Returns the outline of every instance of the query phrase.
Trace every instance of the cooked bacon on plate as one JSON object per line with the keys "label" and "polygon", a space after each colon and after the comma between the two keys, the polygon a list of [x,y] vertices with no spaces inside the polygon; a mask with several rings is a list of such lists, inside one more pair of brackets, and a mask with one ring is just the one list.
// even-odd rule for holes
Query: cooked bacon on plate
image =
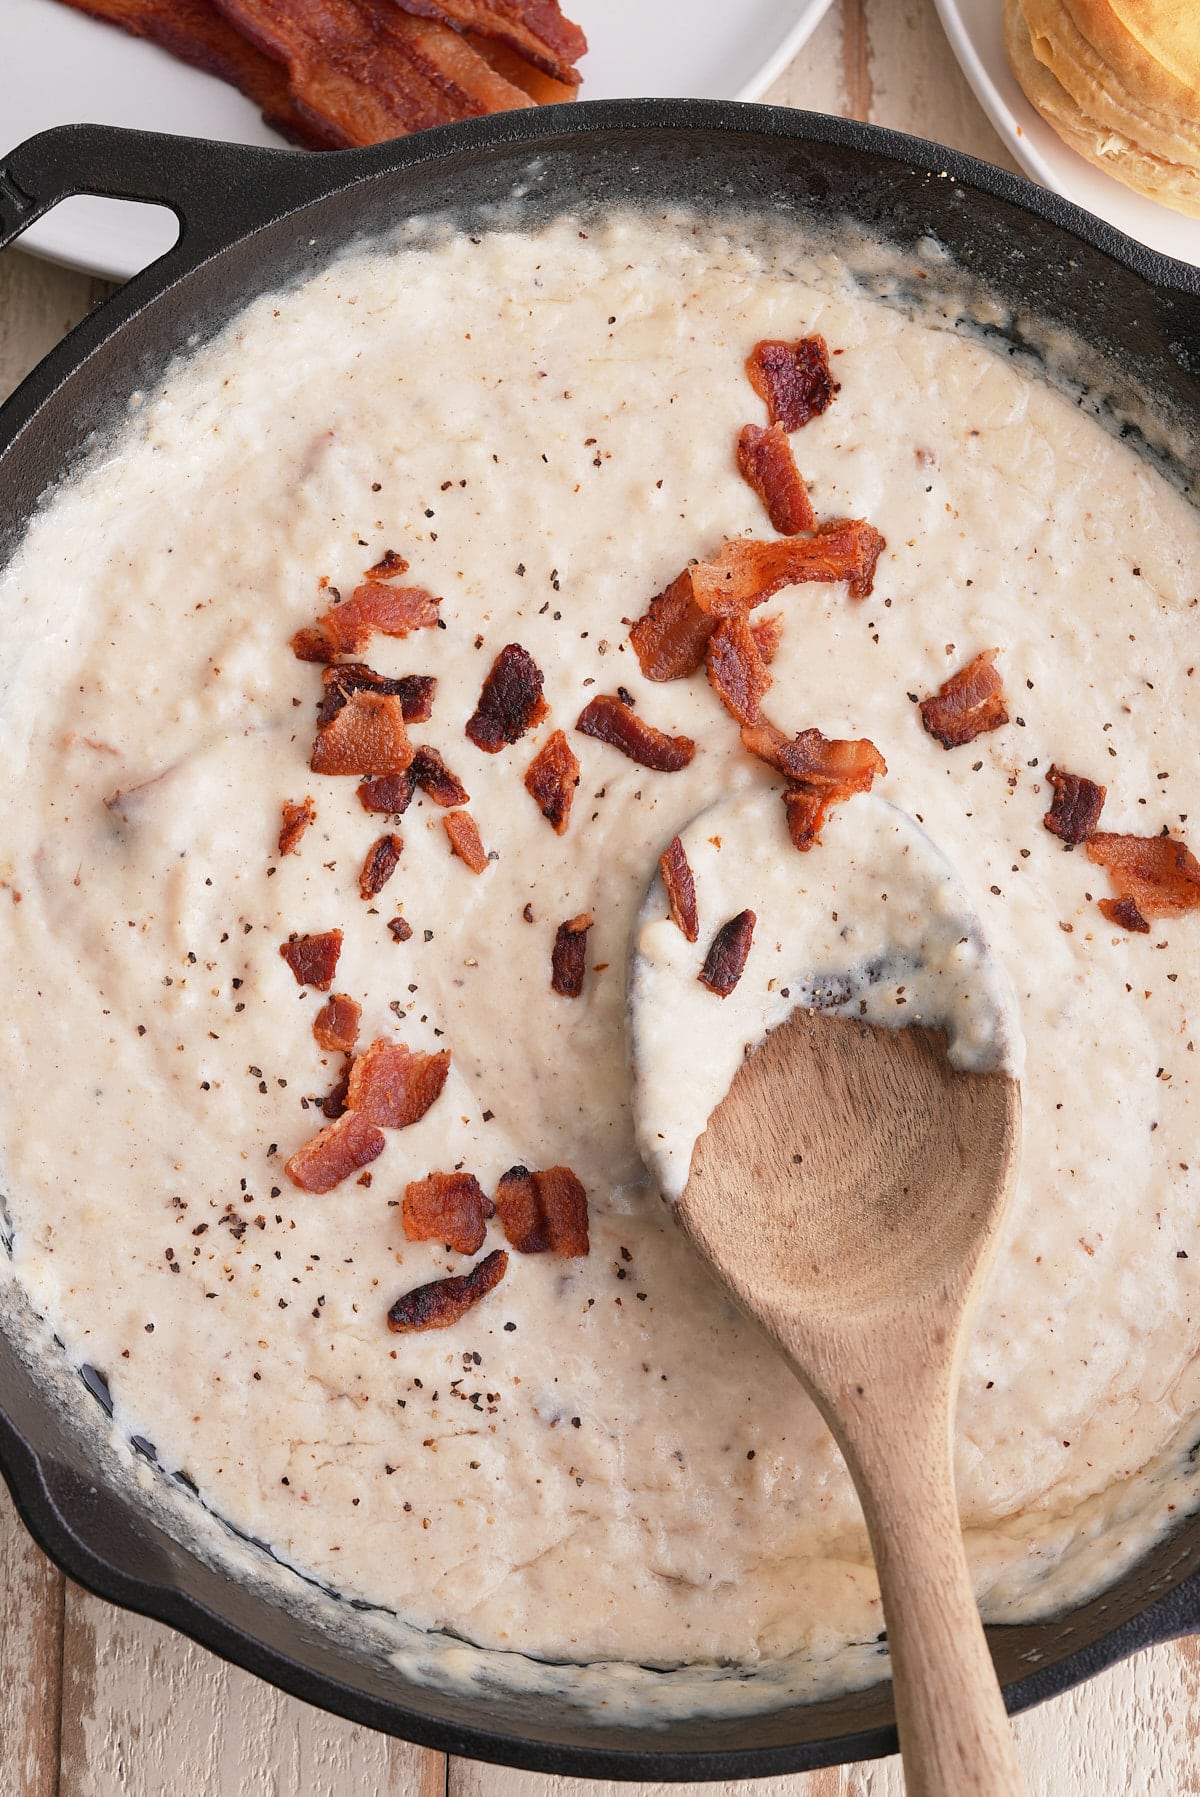
{"label": "cooked bacon on plate", "polygon": [[319,728],[329,723],[355,691],[371,691],[383,694],[393,694],[399,698],[405,723],[428,721],[432,713],[432,701],[437,682],[434,676],[410,675],[392,678],[381,675],[362,663],[341,663],[323,668],[322,677],[324,692],[317,719]]}
{"label": "cooked bacon on plate", "polygon": [[942,684],[935,695],[928,696],[919,704],[924,728],[947,749],[969,743],[982,734],[1000,728],[1008,722],[1002,679],[994,664],[998,649],[993,648],[981,652]]}
{"label": "cooked bacon on plate", "polygon": [[579,84],[580,75],[573,65],[587,52],[587,41],[582,29],[562,15],[556,0],[398,0],[404,11],[440,20],[464,32],[500,42],[572,89]]}
{"label": "cooked bacon on plate", "polygon": [[417,748],[409,771],[416,785],[420,788],[441,807],[448,808],[464,805],[468,802],[470,795],[457,776],[452,773],[437,750],[427,745]]}
{"label": "cooked bacon on plate", "polygon": [[344,932],[340,928],[320,933],[293,935],[286,943],[282,944],[279,951],[292,970],[298,984],[311,986],[320,991],[329,991],[341,950]]}
{"label": "cooked bacon on plate", "polygon": [[585,1188],[569,1168],[559,1166],[537,1172],[516,1165],[501,1177],[494,1204],[509,1243],[520,1253],[554,1252],[567,1257],[582,1257],[589,1252],[588,1208]]}
{"label": "cooked bacon on plate", "polygon": [[352,998],[344,994],[334,994],[326,1002],[313,1020],[313,1034],[319,1046],[328,1052],[349,1053],[356,1045],[361,1015],[361,1006]]}
{"label": "cooked bacon on plate", "polygon": [[670,916],[689,942],[698,940],[698,916],[693,875],[681,839],[676,835],[662,855],[659,863],[661,876],[668,900]]}
{"label": "cooked bacon on plate", "polygon": [[297,849],[304,834],[316,817],[316,808],[310,796],[297,803],[285,801],[282,806],[282,820],[277,843],[278,853],[282,856],[292,853]]}
{"label": "cooked bacon on plate", "polygon": [[552,953],[551,988],[561,996],[578,997],[582,992],[586,968],[587,936],[595,921],[591,912],[584,912],[558,925]]}
{"label": "cooked bacon on plate", "polygon": [[433,1173],[407,1184],[402,1203],[402,1221],[405,1235],[410,1241],[441,1240],[449,1248],[464,1255],[474,1255],[482,1245],[486,1235],[487,1220],[495,1214],[495,1207],[472,1174],[461,1171]]}
{"label": "cooked bacon on plate", "polygon": [[580,772],[579,763],[564,732],[557,729],[548,739],[529,766],[524,778],[525,787],[557,834],[562,835],[567,829],[571,807]]}
{"label": "cooked bacon on plate", "polygon": [[1095,832],[1106,796],[1106,788],[1084,777],[1071,774],[1052,764],[1047,777],[1054,790],[1054,797],[1050,808],[1043,817],[1044,827],[1067,843],[1075,845],[1085,840]]}
{"label": "cooked bacon on plate", "polygon": [[446,814],[442,820],[450,845],[452,853],[462,860],[474,875],[482,874],[488,864],[488,856],[483,847],[478,828],[470,814],[464,810],[454,810]]}
{"label": "cooked bacon on plate", "polygon": [[431,1053],[410,1050],[405,1044],[379,1038],[357,1057],[351,1067],[346,1101],[348,1109],[364,1116],[379,1127],[405,1129],[420,1120],[441,1094],[449,1072],[450,1051]]}
{"label": "cooked bacon on plate", "polygon": [[359,800],[364,809],[372,813],[383,813],[398,817],[406,811],[412,799],[415,788],[415,779],[411,765],[399,773],[361,781],[356,789]]}
{"label": "cooked bacon on plate", "polygon": [[388,1326],[394,1332],[410,1332],[449,1327],[456,1323],[500,1282],[507,1270],[508,1254],[498,1248],[487,1255],[465,1274],[440,1279],[418,1287],[397,1299],[388,1312]]}
{"label": "cooked bacon on plate", "polygon": [[1113,923],[1141,932],[1149,930],[1148,919],[1182,914],[1200,907],[1200,865],[1185,844],[1167,834],[1154,837],[1098,832],[1087,839],[1086,852],[1090,860],[1106,868],[1118,894],[1118,900],[1100,899],[1100,911]]}
{"label": "cooked bacon on plate", "polygon": [[403,848],[403,838],[397,834],[389,833],[378,838],[367,853],[359,878],[360,895],[365,901],[374,898],[385,886],[397,867]]}
{"label": "cooked bacon on plate", "polygon": [[515,742],[545,718],[549,710],[542,693],[543,676],[535,661],[521,645],[511,642],[500,651],[484,681],[477,707],[466,726],[466,735],[481,749],[493,754]]}
{"label": "cooked bacon on plate", "polygon": [[706,659],[709,682],[730,713],[742,724],[752,724],[758,717],[762,700],[773,682],[746,614],[738,613],[720,621],[709,642]]}
{"label": "cooked bacon on plate", "polygon": [[619,696],[605,694],[593,698],[580,714],[576,727],[580,732],[616,748],[634,761],[654,771],[673,772],[688,766],[694,757],[696,745],[691,738],[684,736],[673,737],[644,722]]}
{"label": "cooked bacon on plate", "polygon": [[386,1143],[382,1132],[366,1118],[353,1111],[348,1111],[300,1148],[285,1164],[285,1172],[294,1185],[313,1193],[324,1193],[333,1189],[351,1174],[377,1158]]}
{"label": "cooked bacon on plate", "polygon": [[712,992],[723,999],[735,989],[743,973],[750,950],[757,918],[754,911],[747,909],[726,922],[714,936],[698,979]]}
{"label": "cooked bacon on plate", "polygon": [[397,587],[382,581],[368,581],[356,588],[349,600],[335,606],[318,618],[315,625],[301,630],[292,639],[293,653],[302,660],[330,663],[340,656],[361,653],[376,633],[402,639],[416,629],[438,624],[440,600],[421,587]]}
{"label": "cooked bacon on plate", "polygon": [[742,476],[761,498],[773,528],[785,536],[812,531],[816,526],[816,520],[806,486],[797,466],[788,436],[782,424],[776,422],[766,429],[749,423],[741,429],[737,446],[737,465]]}
{"label": "cooked bacon on plate", "polygon": [[767,406],[771,423],[781,425],[786,432],[794,431],[828,408],[840,387],[832,378],[826,341],[821,335],[812,335],[791,343],[767,339],[757,343],[746,363],[746,371],[752,387]]}
{"label": "cooked bacon on plate", "polygon": [[356,690],[327,725],[319,725],[309,762],[313,772],[335,775],[389,775],[402,773],[412,763],[413,751],[404,723],[402,703],[398,695]]}

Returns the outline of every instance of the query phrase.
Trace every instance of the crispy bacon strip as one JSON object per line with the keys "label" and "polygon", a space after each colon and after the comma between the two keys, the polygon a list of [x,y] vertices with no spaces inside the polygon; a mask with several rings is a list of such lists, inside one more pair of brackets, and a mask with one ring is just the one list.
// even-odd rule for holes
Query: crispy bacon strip
{"label": "crispy bacon strip", "polygon": [[693,875],[680,838],[676,836],[660,858],[660,872],[668,900],[670,917],[690,943],[698,940],[698,916]]}
{"label": "crispy bacon strip", "polygon": [[580,770],[579,763],[564,732],[557,729],[548,739],[529,766],[524,779],[525,787],[557,834],[562,835],[567,829],[575,789],[579,782]]}
{"label": "crispy bacon strip", "polygon": [[406,12],[439,19],[457,29],[500,41],[557,80],[573,88],[579,85],[580,75],[573,65],[587,52],[587,41],[581,28],[563,16],[556,0],[397,0]]}
{"label": "crispy bacon strip", "polygon": [[296,851],[304,834],[316,817],[316,809],[312,797],[308,796],[302,802],[296,803],[285,801],[282,806],[282,820],[277,846],[280,857]]}
{"label": "crispy bacon strip", "polygon": [[486,1234],[487,1220],[495,1214],[495,1207],[472,1173],[457,1172],[432,1172],[423,1179],[410,1182],[406,1187],[402,1204],[402,1219],[405,1236],[410,1241],[441,1240],[451,1249],[464,1255],[474,1255],[483,1244]]}
{"label": "crispy bacon strip", "polygon": [[313,1034],[319,1046],[327,1052],[351,1053],[357,1041],[362,1007],[352,998],[344,994],[333,994],[326,1002],[313,1020]]}
{"label": "crispy bacon strip", "polygon": [[604,694],[593,698],[580,714],[576,727],[580,732],[616,748],[635,762],[654,771],[673,772],[688,766],[694,757],[696,745],[691,738],[684,736],[673,737],[646,723],[616,695]]}
{"label": "crispy bacon strip", "polygon": [[341,655],[360,654],[376,633],[402,639],[418,628],[437,626],[441,601],[421,587],[397,587],[381,581],[368,581],[356,588],[350,599],[320,615],[315,624],[296,633],[291,646],[298,659],[329,663]]}
{"label": "crispy bacon strip", "polygon": [[643,674],[649,679],[661,682],[689,676],[703,664],[709,639],[715,626],[714,620],[696,604],[692,594],[692,570],[688,567],[666,589],[651,600],[648,610],[630,627],[629,638]]}
{"label": "crispy bacon strip", "polygon": [[536,1172],[517,1165],[501,1176],[494,1204],[509,1244],[519,1252],[527,1254],[551,1251],[567,1257],[583,1257],[590,1251],[586,1189],[570,1169],[562,1166]]}
{"label": "crispy bacon strip", "polygon": [[925,729],[948,749],[970,743],[981,734],[998,729],[1009,721],[1003,690],[1003,681],[994,664],[998,648],[980,651],[973,660],[942,683],[936,694],[927,696],[919,706]]}
{"label": "crispy bacon strip", "polygon": [[1200,907],[1200,865],[1185,844],[1167,834],[1153,837],[1097,832],[1086,841],[1088,859],[1107,868],[1119,899],[1099,901],[1101,911],[1111,921],[1131,930],[1149,929],[1149,918],[1179,915]]}
{"label": "crispy bacon strip", "polygon": [[437,750],[427,745],[417,748],[410,770],[414,783],[440,806],[448,808],[467,804],[470,796],[460,780],[450,770]]}
{"label": "crispy bacon strip", "polygon": [[826,410],[839,390],[839,384],[832,378],[826,341],[819,335],[812,335],[791,343],[765,339],[756,344],[746,363],[746,371],[752,387],[767,406],[771,425],[779,424],[788,432],[796,430]]}
{"label": "crispy bacon strip", "polygon": [[751,624],[751,631],[763,662],[769,665],[774,659],[779,650],[783,633],[783,618],[780,613]]}
{"label": "crispy bacon strip", "polygon": [[507,1270],[508,1254],[498,1249],[488,1254],[464,1275],[448,1277],[419,1286],[396,1300],[388,1313],[388,1326],[393,1332],[402,1333],[449,1327],[456,1323],[500,1282]]}
{"label": "crispy bacon strip", "polygon": [[386,1143],[382,1132],[367,1119],[351,1111],[329,1124],[291,1156],[285,1165],[285,1173],[296,1187],[314,1193],[324,1193],[331,1190],[351,1174],[377,1158]]}
{"label": "crispy bacon strip", "polygon": [[396,695],[357,690],[350,697],[328,724],[318,727],[310,759],[311,771],[333,775],[390,775],[403,773],[413,760],[413,751],[405,728],[401,699]]}
{"label": "crispy bacon strip", "polygon": [[416,787],[411,763],[408,768],[399,773],[361,781],[356,789],[359,800],[364,809],[372,813],[386,813],[397,817],[406,812]]}
{"label": "crispy bacon strip", "polygon": [[766,721],[743,727],[740,738],[749,752],[784,774],[792,784],[814,787],[826,792],[834,800],[842,800],[858,792],[869,790],[876,775],[885,776],[888,766],[870,739],[827,739],[816,727],[805,730],[790,739],[774,725]]}
{"label": "crispy bacon strip", "polygon": [[595,921],[591,912],[583,912],[559,925],[552,953],[551,987],[557,994],[574,998],[581,995],[586,969],[587,937]]}
{"label": "crispy bacon strip", "polygon": [[405,1129],[420,1120],[441,1094],[447,1078],[451,1059],[449,1050],[432,1053],[411,1051],[405,1044],[378,1038],[355,1060],[350,1071],[346,1108],[362,1115],[381,1128]]}
{"label": "crispy bacon strip", "polygon": [[389,548],[375,564],[365,571],[364,578],[368,581],[385,581],[397,578],[408,570],[410,563],[398,552]]}
{"label": "crispy bacon strip", "polygon": [[772,684],[772,680],[745,612],[721,620],[709,641],[706,659],[709,682],[730,713],[743,725],[753,724],[758,717],[762,700]]}
{"label": "crispy bacon strip", "polygon": [[725,998],[735,989],[745,968],[757,919],[754,912],[748,909],[723,924],[714,937],[698,978],[707,988],[719,997]]}
{"label": "crispy bacon strip", "polygon": [[299,984],[312,986],[319,991],[327,992],[330,987],[341,951],[343,932],[339,928],[316,934],[294,935],[280,947],[279,953],[287,962]]}
{"label": "crispy bacon strip", "polygon": [[564,103],[576,99],[576,85],[560,80],[534,65],[498,39],[485,37],[473,31],[465,31],[465,39],[497,73],[526,93],[539,105]]}
{"label": "crispy bacon strip", "polygon": [[403,838],[397,834],[389,833],[378,838],[367,853],[359,878],[360,895],[365,901],[376,897],[391,877],[398,865],[403,848]]}
{"label": "crispy bacon strip", "polygon": [[873,526],[861,518],[824,523],[811,535],[765,540],[736,538],[726,542],[710,561],[696,564],[691,570],[692,598],[701,609],[717,616],[727,616],[740,608],[757,606],[787,585],[812,582],[831,584],[847,581],[850,596],[858,600],[871,595],[877,561],[887,542]]}
{"label": "crispy bacon strip", "polygon": [[465,863],[472,873],[477,875],[483,872],[488,864],[488,856],[483,847],[477,826],[469,813],[461,809],[448,812],[442,820],[453,853]]}
{"label": "crispy bacon strip", "polygon": [[1106,788],[1084,777],[1071,774],[1052,764],[1047,777],[1054,790],[1052,805],[1043,818],[1044,827],[1067,843],[1075,845],[1085,840],[1095,832],[1106,796]]}
{"label": "crispy bacon strip", "polygon": [[737,465],[742,476],[761,498],[773,528],[786,536],[816,529],[816,519],[806,486],[796,464],[788,436],[782,424],[774,422],[767,430],[750,423],[741,429],[737,447]]}
{"label": "crispy bacon strip", "polygon": [[383,676],[362,663],[342,663],[322,669],[324,694],[317,718],[319,728],[329,724],[355,691],[371,691],[381,694],[393,694],[399,698],[405,723],[428,721],[432,713],[432,701],[437,682],[434,676],[410,675],[393,678]]}
{"label": "crispy bacon strip", "polygon": [[500,651],[484,681],[477,707],[466,726],[466,734],[480,749],[493,754],[515,742],[544,719],[549,710],[542,693],[543,676],[535,661],[521,645],[511,642]]}

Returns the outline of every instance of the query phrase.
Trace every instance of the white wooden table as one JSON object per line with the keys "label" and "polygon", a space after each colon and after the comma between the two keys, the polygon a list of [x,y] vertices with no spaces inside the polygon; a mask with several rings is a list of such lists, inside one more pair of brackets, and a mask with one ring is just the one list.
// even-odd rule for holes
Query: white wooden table
{"label": "white wooden table", "polygon": [[[27,1539],[0,1485],[0,1797],[300,1797],[621,1797],[666,1797],[670,1791],[717,1797],[899,1797],[904,1785],[897,1760],[777,1779],[710,1786],[613,1786],[501,1770],[389,1741],[293,1701],[155,1623],[116,1611],[64,1580]],[[1017,1732],[1032,1797],[1178,1797],[1200,1793],[1200,1640],[1153,1649],[1018,1721]],[[1009,167],[1013,165],[957,70],[929,0],[839,0],[822,27],[767,96],[774,101],[863,118],[932,137]],[[9,251],[0,257],[0,396],[6,392],[107,291],[104,284]]]}

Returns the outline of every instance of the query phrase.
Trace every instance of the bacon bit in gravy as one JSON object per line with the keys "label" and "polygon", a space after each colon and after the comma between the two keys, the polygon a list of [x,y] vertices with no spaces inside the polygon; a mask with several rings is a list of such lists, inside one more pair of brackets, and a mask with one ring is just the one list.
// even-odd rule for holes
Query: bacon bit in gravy
{"label": "bacon bit in gravy", "polygon": [[697,606],[692,595],[691,568],[684,570],[670,586],[651,600],[649,608],[630,628],[629,637],[643,674],[652,681],[661,682],[689,676],[701,666],[715,621]]}
{"label": "bacon bit in gravy", "polygon": [[327,932],[292,936],[289,941],[281,945],[279,952],[291,968],[298,984],[311,986],[326,993],[330,988],[341,950],[344,932],[339,928]]}
{"label": "bacon bit in gravy", "polygon": [[408,561],[396,551],[388,548],[378,562],[364,572],[367,581],[395,579],[407,571],[409,566]]}
{"label": "bacon bit in gravy", "polygon": [[278,838],[278,852],[280,856],[288,855],[296,850],[306,830],[316,818],[316,809],[313,800],[309,795],[301,803],[284,802],[282,808],[282,823]]}
{"label": "bacon bit in gravy", "polygon": [[366,857],[359,878],[360,895],[365,901],[374,898],[381,891],[396,869],[403,849],[403,838],[397,834],[384,834],[373,844]]}
{"label": "bacon bit in gravy", "polygon": [[813,787],[798,787],[785,792],[784,799],[789,833],[794,846],[803,853],[817,842],[834,800],[830,793]]}
{"label": "bacon bit in gravy", "polygon": [[767,340],[758,342],[746,363],[747,375],[754,390],[767,406],[771,423],[781,425],[785,431],[794,431],[827,409],[839,389],[831,374],[826,342],[821,335],[812,335],[791,343]]}
{"label": "bacon bit in gravy", "polygon": [[398,696],[359,691],[353,693],[331,721],[318,729],[310,760],[311,771],[333,775],[388,775],[402,773],[413,760],[413,751],[404,725],[402,703]]}
{"label": "bacon bit in gravy", "polygon": [[352,998],[344,994],[334,994],[329,998],[313,1020],[313,1034],[319,1046],[325,1051],[348,1053],[353,1049],[357,1040],[361,1015],[361,1006]]}
{"label": "bacon bit in gravy", "polygon": [[329,663],[341,655],[360,654],[376,633],[400,639],[419,628],[437,625],[441,600],[420,587],[399,588],[382,582],[368,581],[356,588],[350,599],[334,607],[317,619],[315,626],[300,630],[292,639],[293,652],[299,659]]}
{"label": "bacon bit in gravy", "polygon": [[698,978],[708,989],[721,998],[727,997],[735,988],[744,970],[750,949],[757,919],[754,912],[747,909],[725,923],[715,935]]}
{"label": "bacon bit in gravy", "polygon": [[396,816],[403,815],[410,803],[415,789],[415,779],[411,765],[400,773],[360,782],[357,788],[357,796],[364,809],[372,813],[384,813]]}
{"label": "bacon bit in gravy", "polygon": [[710,639],[706,658],[709,683],[730,713],[743,725],[753,724],[758,717],[762,700],[773,682],[745,613],[738,614],[722,620]]}
{"label": "bacon bit in gravy", "polygon": [[521,645],[511,642],[500,651],[484,681],[477,707],[466,726],[466,734],[481,750],[497,753],[507,744],[513,744],[547,715],[548,707],[542,695],[543,676],[533,659]]}
{"label": "bacon bit in gravy", "polygon": [[670,917],[690,943],[698,940],[698,916],[693,876],[680,837],[676,836],[660,858],[659,867],[669,905]]}
{"label": "bacon bit in gravy", "polygon": [[346,1061],[343,1072],[330,1090],[321,1101],[320,1106],[323,1114],[331,1120],[341,1117],[347,1110],[346,1099],[349,1081],[349,1061]]}
{"label": "bacon bit in gravy", "polygon": [[432,702],[437,683],[435,677],[426,675],[410,675],[393,678],[380,675],[363,663],[344,663],[322,670],[324,693],[317,719],[319,729],[330,723],[354,692],[367,690],[400,698],[403,717],[406,723],[428,721],[432,713]]}
{"label": "bacon bit in gravy", "polygon": [[558,835],[566,832],[575,789],[580,777],[579,763],[563,730],[556,730],[548,739],[529,766],[524,779],[524,786]]}
{"label": "bacon bit in gravy", "polygon": [[925,729],[948,749],[970,743],[981,734],[1000,728],[1009,721],[1003,693],[1003,681],[994,664],[998,649],[993,648],[982,652],[940,686],[937,693],[926,697],[919,706]]}
{"label": "bacon bit in gravy", "polygon": [[1142,933],[1149,933],[1150,924],[1130,898],[1123,898],[1118,900],[1102,899],[1098,901],[1099,909],[1108,921],[1131,932]]}
{"label": "bacon bit in gravy", "polygon": [[352,1064],[346,1103],[349,1110],[362,1114],[377,1126],[398,1129],[407,1128],[421,1119],[440,1095],[447,1079],[451,1058],[449,1050],[432,1053],[411,1051],[405,1044],[378,1038]]}
{"label": "bacon bit in gravy", "polygon": [[388,1326],[394,1332],[400,1333],[445,1328],[456,1323],[500,1282],[507,1268],[508,1256],[504,1250],[493,1250],[464,1275],[443,1278],[418,1287],[399,1298],[388,1311]]}
{"label": "bacon bit in gravy", "polygon": [[559,1166],[538,1172],[516,1165],[501,1177],[496,1196],[496,1209],[508,1241],[518,1252],[529,1254],[551,1251],[567,1257],[582,1257],[589,1253],[588,1209],[585,1188],[569,1168]]}
{"label": "bacon bit in gravy", "polygon": [[1047,777],[1054,790],[1054,798],[1050,809],[1043,817],[1044,827],[1067,843],[1077,845],[1095,832],[1106,796],[1106,788],[1084,777],[1070,774],[1052,764]]}
{"label": "bacon bit in gravy", "polygon": [[402,942],[411,939],[413,932],[412,927],[403,916],[398,916],[390,920],[387,927],[396,942]]}
{"label": "bacon bit in gravy", "polygon": [[762,661],[768,665],[774,660],[781,643],[783,632],[783,618],[781,614],[776,614],[771,617],[759,621],[751,625],[751,630]]}
{"label": "bacon bit in gravy", "polygon": [[1200,865],[1184,843],[1168,835],[1147,838],[1133,835],[1098,832],[1086,841],[1088,859],[1106,868],[1118,893],[1118,901],[1100,900],[1100,909],[1109,921],[1134,930],[1148,929],[1147,919],[1181,914],[1200,907]]}
{"label": "bacon bit in gravy", "polygon": [[440,1240],[449,1248],[464,1255],[476,1254],[485,1240],[487,1222],[495,1213],[495,1207],[472,1174],[464,1172],[433,1172],[423,1179],[411,1182],[406,1186],[402,1206],[402,1219],[405,1236],[409,1241]]}
{"label": "bacon bit in gravy", "polygon": [[861,600],[871,594],[876,563],[886,543],[879,531],[863,519],[829,521],[812,534],[768,540],[735,538],[725,544],[710,561],[695,564],[690,570],[692,597],[700,609],[716,616],[727,616],[740,609],[755,607],[785,586],[811,582],[833,584],[846,581],[850,597]]}
{"label": "bacon bit in gravy", "polygon": [[737,465],[742,477],[759,495],[767,511],[772,527],[785,536],[815,530],[816,520],[805,483],[798,470],[787,434],[782,424],[774,423],[767,430],[749,423],[740,432],[737,448]]}
{"label": "bacon bit in gravy", "polygon": [[587,936],[595,921],[591,912],[584,912],[558,926],[552,954],[551,989],[560,995],[575,998],[582,993],[586,966]]}
{"label": "bacon bit in gravy", "polygon": [[742,743],[749,752],[784,774],[792,784],[818,788],[835,800],[845,799],[858,792],[869,790],[876,775],[886,775],[887,769],[885,760],[870,739],[826,739],[818,728],[809,728],[790,739],[773,724],[763,722],[744,727],[741,732]]}
{"label": "bacon bit in gravy", "polygon": [[294,1154],[285,1165],[285,1172],[294,1185],[313,1193],[327,1193],[349,1176],[377,1158],[386,1143],[382,1132],[367,1119],[351,1110],[328,1125]]}
{"label": "bacon bit in gravy", "polygon": [[696,744],[687,736],[672,737],[643,721],[615,695],[604,694],[593,698],[580,715],[576,727],[582,733],[616,748],[634,761],[654,771],[673,772],[688,766],[694,757]]}
{"label": "bacon bit in gravy", "polygon": [[410,771],[415,782],[435,803],[444,808],[456,807],[468,803],[470,796],[463,784],[449,769],[437,749],[423,745],[416,750]]}
{"label": "bacon bit in gravy", "polygon": [[488,856],[483,847],[477,826],[469,813],[464,810],[455,810],[447,814],[442,820],[453,853],[463,860],[472,873],[477,875],[483,872],[488,864]]}

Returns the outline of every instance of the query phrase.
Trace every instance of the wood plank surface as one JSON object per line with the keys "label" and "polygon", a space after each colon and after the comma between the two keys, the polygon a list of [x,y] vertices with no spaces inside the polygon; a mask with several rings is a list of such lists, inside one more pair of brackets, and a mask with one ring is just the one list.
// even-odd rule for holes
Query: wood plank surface
{"label": "wood plank surface", "polygon": [[[0,1797],[426,1797],[671,1797],[901,1797],[904,1783],[896,1760],[787,1778],[706,1785],[625,1785],[543,1777],[441,1757],[353,1727],[299,1704],[152,1622],[118,1612],[65,1582],[28,1540],[0,1486]],[[1200,1797],[1200,1646],[1190,1641],[1154,1649],[1018,1721],[1017,1735],[1032,1797]],[[841,0],[766,97],[779,103],[856,116],[937,139],[1009,167],[1014,165],[971,95],[946,43],[930,0]],[[10,251],[0,257],[0,396],[107,290],[104,284]]]}

